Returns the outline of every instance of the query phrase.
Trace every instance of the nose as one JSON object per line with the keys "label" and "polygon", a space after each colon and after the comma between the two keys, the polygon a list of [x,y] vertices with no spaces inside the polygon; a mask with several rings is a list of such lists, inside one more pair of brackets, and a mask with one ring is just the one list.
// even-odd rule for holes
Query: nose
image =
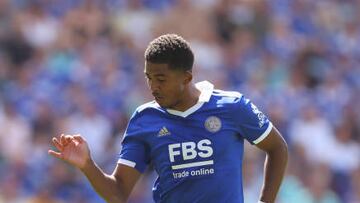
{"label": "nose", "polygon": [[159,90],[160,88],[158,83],[152,80],[148,80],[148,85],[153,94],[155,93],[156,94]]}

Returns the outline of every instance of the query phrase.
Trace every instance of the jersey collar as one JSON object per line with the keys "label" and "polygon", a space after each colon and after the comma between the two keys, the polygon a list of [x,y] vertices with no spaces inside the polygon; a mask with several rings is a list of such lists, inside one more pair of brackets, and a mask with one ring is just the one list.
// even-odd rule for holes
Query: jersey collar
{"label": "jersey collar", "polygon": [[188,116],[196,111],[201,108],[204,103],[209,101],[213,91],[214,87],[214,85],[207,81],[203,81],[195,84],[195,87],[201,92],[197,103],[196,104],[185,111],[184,112],[171,109],[166,109],[167,112],[173,115],[184,117],[184,118]]}

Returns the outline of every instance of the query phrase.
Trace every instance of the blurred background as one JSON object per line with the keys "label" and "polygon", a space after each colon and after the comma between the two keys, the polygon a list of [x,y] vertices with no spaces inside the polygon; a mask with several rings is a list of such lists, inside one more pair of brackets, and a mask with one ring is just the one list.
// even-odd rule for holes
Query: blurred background
{"label": "blurred background", "polygon": [[[144,51],[150,40],[164,33],[178,33],[190,42],[196,55],[195,71],[195,81],[208,80],[215,84],[217,88],[240,91],[266,113],[283,134],[289,144],[290,160],[286,176],[277,199],[277,203],[360,203],[360,11],[360,0],[222,0],[0,0],[0,203],[94,203],[103,202],[91,188],[82,174],[67,164],[49,156],[46,151],[51,147],[51,137],[64,133],[71,134],[80,133],[88,140],[94,159],[106,172],[111,173],[116,163],[122,136],[130,116],[137,106],[152,99],[143,76]],[[247,143],[244,161],[244,192],[246,203],[257,202],[261,185],[264,154]],[[151,188],[155,175],[149,168],[132,194],[131,203],[152,203]]]}

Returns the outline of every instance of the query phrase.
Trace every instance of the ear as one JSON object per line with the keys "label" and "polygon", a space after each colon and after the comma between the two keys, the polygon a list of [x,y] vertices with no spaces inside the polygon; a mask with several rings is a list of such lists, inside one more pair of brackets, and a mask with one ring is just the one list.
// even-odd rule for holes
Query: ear
{"label": "ear", "polygon": [[183,81],[184,85],[185,85],[189,84],[192,80],[193,79],[192,72],[190,71],[186,71],[184,74],[184,80]]}

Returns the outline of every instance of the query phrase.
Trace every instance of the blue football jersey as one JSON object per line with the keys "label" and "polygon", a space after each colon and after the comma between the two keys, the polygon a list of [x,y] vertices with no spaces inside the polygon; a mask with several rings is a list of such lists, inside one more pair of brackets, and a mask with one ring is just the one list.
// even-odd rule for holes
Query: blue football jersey
{"label": "blue football jersey", "polygon": [[184,203],[196,202],[211,203],[225,202],[230,203],[243,203],[242,170],[242,160],[244,148],[244,139],[253,144],[261,142],[271,131],[272,125],[266,116],[252,103],[240,93],[218,90],[209,82],[203,81],[195,85],[201,92],[198,103],[184,112],[162,108],[154,101],[138,107],[131,119],[125,133],[119,158],[118,163],[133,167],[142,173],[151,162],[158,175],[153,188],[153,197],[155,202]]}

